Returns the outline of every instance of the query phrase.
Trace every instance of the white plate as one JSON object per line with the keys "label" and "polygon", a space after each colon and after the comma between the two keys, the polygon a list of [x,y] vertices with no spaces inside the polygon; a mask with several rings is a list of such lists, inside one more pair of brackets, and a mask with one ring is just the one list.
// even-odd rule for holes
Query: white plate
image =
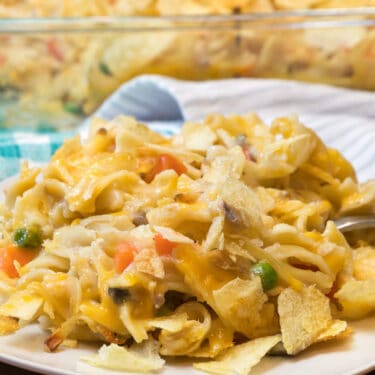
{"label": "white plate", "polygon": [[[351,324],[355,331],[351,338],[343,341],[334,341],[327,343],[315,345],[296,357],[268,357],[263,359],[261,363],[252,370],[251,375],[259,375],[263,374],[272,375],[314,375],[318,374],[341,375],[359,374],[375,368],[374,344],[375,340],[375,316]],[[104,370],[88,366],[79,360],[81,356],[95,353],[98,347],[81,344],[75,349],[68,349],[64,348],[55,353],[48,353],[43,350],[43,342],[47,335],[36,325],[31,325],[12,335],[0,338],[0,361],[19,367],[44,374],[53,375],[72,375],[85,374],[106,375],[125,374],[119,372]],[[202,374],[193,369],[189,363],[185,361],[169,363],[161,373],[163,375],[181,375]]]}

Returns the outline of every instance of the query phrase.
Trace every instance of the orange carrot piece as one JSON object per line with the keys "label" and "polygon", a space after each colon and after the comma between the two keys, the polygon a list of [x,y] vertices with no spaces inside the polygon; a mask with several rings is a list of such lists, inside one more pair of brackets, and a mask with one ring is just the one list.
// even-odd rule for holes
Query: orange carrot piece
{"label": "orange carrot piece", "polygon": [[139,251],[138,250],[132,243],[128,242],[123,242],[125,243],[120,243],[117,248],[114,259],[115,265],[115,269],[116,273],[121,273],[133,262],[135,254]]}
{"label": "orange carrot piece", "polygon": [[0,249],[0,269],[4,271],[9,277],[14,278],[19,277],[19,273],[15,267],[14,262],[16,261],[22,266],[28,263],[34,259],[38,252],[34,250],[26,249],[14,245],[10,245]]}
{"label": "orange carrot piece", "polygon": [[64,56],[63,53],[60,48],[56,39],[52,38],[53,39],[49,39],[46,43],[47,49],[50,55],[59,61],[63,61],[64,60]]}
{"label": "orange carrot piece", "polygon": [[155,246],[156,252],[157,250],[158,255],[162,256],[165,255],[170,255],[176,245],[176,244],[166,239],[159,233],[157,233],[154,237]]}
{"label": "orange carrot piece", "polygon": [[186,173],[187,170],[184,164],[173,156],[168,154],[163,154],[161,155],[160,155],[159,159],[156,164],[146,175],[145,181],[149,183],[153,180],[155,176],[163,171],[171,169],[175,170],[175,172],[179,175]]}

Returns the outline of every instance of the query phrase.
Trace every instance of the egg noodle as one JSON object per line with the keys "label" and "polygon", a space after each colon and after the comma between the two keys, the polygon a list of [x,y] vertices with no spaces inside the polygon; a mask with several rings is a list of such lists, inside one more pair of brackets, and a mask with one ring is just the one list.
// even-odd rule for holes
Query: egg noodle
{"label": "egg noodle", "polygon": [[1,209],[0,291],[3,301],[0,307],[0,334],[10,334],[31,323],[40,324],[49,334],[45,342],[47,350],[54,351],[60,346],[74,346],[80,341],[95,341],[104,344],[97,355],[82,359],[91,365],[129,371],[154,371],[162,368],[166,358],[178,356],[193,357],[195,368],[215,374],[245,374],[268,353],[295,355],[314,343],[347,336],[351,332],[346,320],[361,318],[375,310],[375,254],[373,233],[355,233],[347,240],[338,230],[332,220],[343,215],[373,213],[375,206],[375,180],[359,185],[352,166],[335,150],[324,145],[317,135],[293,117],[276,118],[268,127],[255,114],[242,116],[209,115],[203,123],[187,122],[176,136],[166,138],[130,117],[119,117],[110,122],[94,119],[87,140],[77,136],[66,141],[44,168],[31,168],[25,162],[19,177],[5,192],[5,201]]}

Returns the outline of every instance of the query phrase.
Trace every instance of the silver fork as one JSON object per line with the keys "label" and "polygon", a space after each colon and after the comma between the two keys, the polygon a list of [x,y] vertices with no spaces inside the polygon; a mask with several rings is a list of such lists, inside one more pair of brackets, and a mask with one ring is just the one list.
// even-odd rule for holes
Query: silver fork
{"label": "silver fork", "polygon": [[335,223],[338,229],[342,232],[348,232],[354,230],[370,228],[375,228],[375,215],[364,215],[360,216],[350,216],[344,217],[334,220]]}

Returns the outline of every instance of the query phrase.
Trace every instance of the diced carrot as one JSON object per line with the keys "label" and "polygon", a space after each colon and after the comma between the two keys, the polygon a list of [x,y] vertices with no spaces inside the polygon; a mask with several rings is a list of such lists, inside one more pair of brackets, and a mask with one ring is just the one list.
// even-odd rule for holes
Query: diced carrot
{"label": "diced carrot", "polygon": [[160,162],[162,166],[162,170],[173,169],[179,175],[186,173],[187,170],[185,166],[181,161],[170,155],[166,154],[160,156]]}
{"label": "diced carrot", "polygon": [[0,55],[0,66],[6,63],[7,59],[5,55],[1,54]]}
{"label": "diced carrot", "polygon": [[19,277],[19,273],[15,267],[14,262],[16,261],[22,266],[28,263],[36,257],[38,251],[27,249],[21,248],[14,245],[10,245],[6,247],[0,248],[0,269],[4,271],[9,277],[14,278]]}
{"label": "diced carrot", "polygon": [[123,242],[118,245],[115,255],[114,259],[115,265],[115,269],[116,273],[121,273],[133,262],[135,254],[138,252],[137,248],[130,242]]}
{"label": "diced carrot", "polygon": [[53,56],[56,60],[61,61],[65,60],[64,59],[64,57],[63,53],[59,47],[56,39],[52,38],[53,39],[49,39],[46,44],[48,52],[49,52],[51,56]]}
{"label": "diced carrot", "polygon": [[375,59],[375,43],[374,43],[370,45],[367,49],[366,53],[366,57],[370,59]]}
{"label": "diced carrot", "polygon": [[176,245],[176,244],[166,239],[159,233],[157,233],[154,237],[155,246],[157,253],[161,256],[166,255],[170,255]]}
{"label": "diced carrot", "polygon": [[153,180],[155,176],[163,171],[167,170],[172,169],[179,175],[186,173],[187,170],[184,164],[173,156],[168,154],[161,154],[155,166],[146,174],[145,181],[149,183]]}

